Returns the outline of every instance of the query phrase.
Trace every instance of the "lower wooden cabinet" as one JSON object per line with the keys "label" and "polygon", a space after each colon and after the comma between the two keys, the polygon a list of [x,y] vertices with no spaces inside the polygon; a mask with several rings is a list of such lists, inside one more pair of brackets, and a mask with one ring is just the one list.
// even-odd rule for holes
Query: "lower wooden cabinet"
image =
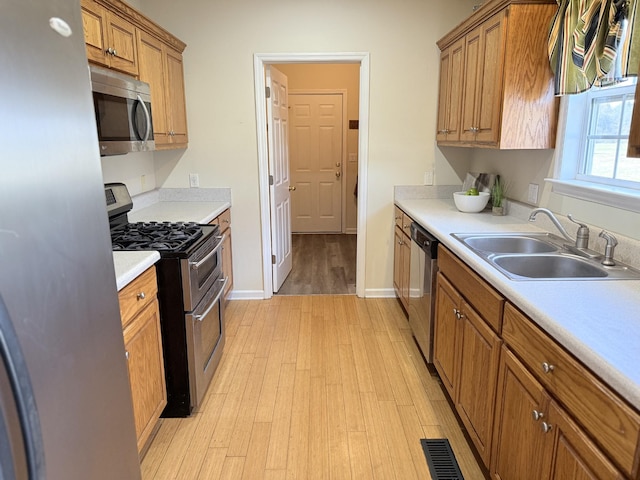
{"label": "lower wooden cabinet", "polygon": [[482,461],[496,480],[627,479],[640,480],[640,413],[625,402],[622,398],[510,303],[458,258],[441,245],[438,259],[439,265],[434,332],[434,365],[449,396]]}
{"label": "lower wooden cabinet", "polygon": [[594,479],[609,480],[626,478],[621,473],[586,434],[556,402],[552,400],[544,388],[508,348],[503,347],[499,378],[495,423],[494,452],[491,472],[494,479],[508,480],[527,479],[534,480]]}
{"label": "lower wooden cabinet", "polygon": [[394,287],[396,294],[407,313],[409,306],[409,299],[411,255],[411,248],[410,227],[413,220],[400,209],[395,207],[394,247]]}
{"label": "lower wooden cabinet", "polygon": [[495,402],[495,391],[501,342],[500,338],[464,299],[443,274],[439,272],[438,279],[434,343],[434,363],[443,383],[455,405],[457,411],[485,465],[489,466],[493,428],[493,413]]}
{"label": "lower wooden cabinet", "polygon": [[123,326],[123,333],[127,358],[138,447],[138,452],[143,452],[167,402],[163,355],[155,268],[151,267],[119,292],[120,307]]}

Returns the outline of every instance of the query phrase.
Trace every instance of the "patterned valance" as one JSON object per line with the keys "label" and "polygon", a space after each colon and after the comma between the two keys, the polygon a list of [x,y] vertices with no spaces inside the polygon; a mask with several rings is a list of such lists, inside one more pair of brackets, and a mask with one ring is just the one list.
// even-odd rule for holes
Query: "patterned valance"
{"label": "patterned valance", "polygon": [[554,73],[555,91],[556,95],[579,93],[589,89],[594,85],[605,85],[619,82],[629,75],[637,75],[640,58],[640,32],[636,32],[636,5],[639,0],[558,0],[559,7],[550,27],[548,50],[551,67]]}

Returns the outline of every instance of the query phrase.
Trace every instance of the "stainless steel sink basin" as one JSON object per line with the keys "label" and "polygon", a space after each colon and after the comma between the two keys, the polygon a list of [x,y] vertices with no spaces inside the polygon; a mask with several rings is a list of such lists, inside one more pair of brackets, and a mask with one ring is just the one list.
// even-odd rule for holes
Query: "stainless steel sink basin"
{"label": "stainless steel sink basin", "polygon": [[451,235],[480,257],[509,278],[516,280],[611,280],[631,279],[640,280],[640,271],[618,262],[613,266],[605,266],[600,263],[602,257],[597,254],[584,257],[576,254],[575,249],[566,246],[563,239],[549,233],[535,233],[455,233]]}
{"label": "stainless steel sink basin", "polygon": [[558,251],[559,247],[548,240],[543,239],[543,235],[538,237],[519,235],[483,235],[481,236],[467,236],[462,241],[472,249],[492,253],[546,253]]}
{"label": "stainless steel sink basin", "polygon": [[595,266],[593,262],[572,256],[560,255],[498,255],[491,258],[491,261],[499,267],[514,275],[530,278],[546,279],[565,278],[604,278],[609,276],[604,267]]}

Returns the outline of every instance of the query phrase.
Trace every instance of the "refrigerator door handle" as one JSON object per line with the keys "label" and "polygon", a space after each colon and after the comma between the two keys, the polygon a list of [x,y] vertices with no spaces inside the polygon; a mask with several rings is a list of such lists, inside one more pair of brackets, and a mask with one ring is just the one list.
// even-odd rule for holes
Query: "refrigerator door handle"
{"label": "refrigerator door handle", "polygon": [[44,448],[37,407],[25,359],[12,323],[4,303],[0,295],[0,369],[0,410],[0,476],[7,478],[45,480]]}

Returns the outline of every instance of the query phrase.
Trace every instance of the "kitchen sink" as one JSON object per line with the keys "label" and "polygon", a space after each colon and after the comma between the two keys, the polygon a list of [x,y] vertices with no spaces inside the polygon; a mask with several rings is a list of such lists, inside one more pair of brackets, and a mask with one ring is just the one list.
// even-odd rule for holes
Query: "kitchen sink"
{"label": "kitchen sink", "polygon": [[549,235],[542,234],[534,236],[532,235],[515,235],[494,234],[490,235],[473,235],[465,236],[461,239],[466,245],[475,250],[492,253],[546,253],[558,251],[560,246],[552,242]]}
{"label": "kitchen sink", "polygon": [[512,274],[522,277],[543,279],[564,278],[604,278],[609,276],[604,266],[600,267],[587,260],[578,257],[565,255],[498,255],[491,258],[492,263]]}
{"label": "kitchen sink", "polygon": [[618,262],[613,266],[606,266],[601,264],[602,257],[597,255],[580,256],[561,238],[549,233],[479,233],[473,234],[453,233],[451,235],[480,257],[509,278],[516,280],[611,280],[631,279],[640,280],[640,271]]}

